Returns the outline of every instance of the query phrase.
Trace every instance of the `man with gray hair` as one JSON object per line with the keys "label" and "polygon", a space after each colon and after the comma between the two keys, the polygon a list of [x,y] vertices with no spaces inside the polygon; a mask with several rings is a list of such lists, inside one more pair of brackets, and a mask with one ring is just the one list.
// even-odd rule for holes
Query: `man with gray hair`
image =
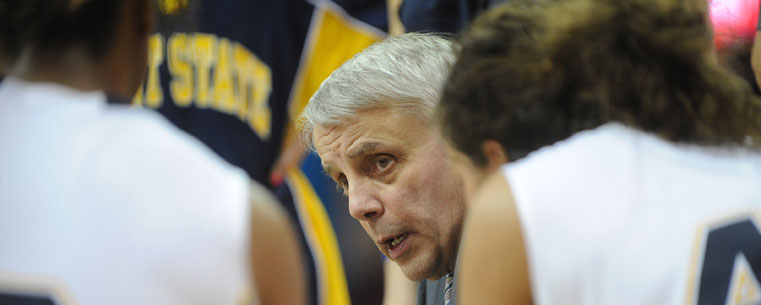
{"label": "man with gray hair", "polygon": [[302,113],[302,136],[319,155],[326,173],[336,181],[348,197],[350,214],[357,219],[382,253],[398,265],[409,279],[422,282],[418,291],[418,304],[455,304],[452,287],[462,225],[466,209],[462,183],[449,166],[446,142],[432,123],[433,109],[438,101],[440,90],[454,61],[457,48],[450,40],[436,35],[412,33],[389,39],[371,46],[345,63],[323,82]]}

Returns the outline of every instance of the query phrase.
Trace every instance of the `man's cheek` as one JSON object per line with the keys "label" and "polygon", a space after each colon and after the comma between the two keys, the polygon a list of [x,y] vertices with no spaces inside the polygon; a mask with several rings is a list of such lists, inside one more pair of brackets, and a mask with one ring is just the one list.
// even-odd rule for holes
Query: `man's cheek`
{"label": "man's cheek", "polygon": [[360,221],[361,226],[362,226],[366,233],[371,239],[371,241],[375,242],[376,239],[373,232],[370,228],[368,223],[366,222]]}

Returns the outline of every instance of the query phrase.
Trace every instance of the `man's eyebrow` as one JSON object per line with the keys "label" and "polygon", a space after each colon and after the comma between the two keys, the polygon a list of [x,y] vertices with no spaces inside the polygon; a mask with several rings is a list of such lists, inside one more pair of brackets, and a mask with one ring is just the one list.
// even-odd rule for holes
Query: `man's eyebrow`
{"label": "man's eyebrow", "polygon": [[351,158],[355,158],[378,149],[381,146],[377,143],[363,143],[361,147],[355,150],[348,153],[348,157]]}

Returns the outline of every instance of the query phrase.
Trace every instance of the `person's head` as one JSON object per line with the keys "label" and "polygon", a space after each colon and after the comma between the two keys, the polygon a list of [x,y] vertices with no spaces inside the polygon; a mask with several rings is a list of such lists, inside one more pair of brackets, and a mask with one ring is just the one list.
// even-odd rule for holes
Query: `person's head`
{"label": "person's head", "polygon": [[78,78],[88,78],[98,80],[94,86],[109,93],[131,98],[145,74],[147,50],[147,39],[152,21],[149,0],[122,1],[110,0],[34,0],[17,1],[0,0],[0,48],[7,65],[7,74],[44,81],[55,81],[60,80],[72,82]]}
{"label": "person's head", "polygon": [[[485,68],[490,63],[480,63],[478,57],[473,55],[473,49],[486,53],[495,52],[499,53],[507,49],[514,49],[524,51],[526,55],[515,54],[519,56],[534,56],[531,51],[535,48],[535,38],[544,28],[543,23],[539,22],[540,11],[545,7],[545,0],[513,0],[510,6],[503,7],[499,13],[488,11],[478,19],[470,27],[469,35],[460,38],[458,43],[468,45],[468,49],[462,50],[455,65],[459,67],[458,70],[473,64],[483,64]],[[467,197],[471,199],[481,181],[508,161],[511,157],[507,155],[505,137],[498,137],[498,131],[491,134],[480,134],[481,138],[467,143],[474,145],[466,148],[461,147],[448,136],[449,142],[452,148],[450,152],[451,165],[462,179]],[[440,128],[445,134],[449,134],[452,126],[442,123],[442,116],[449,120],[464,120],[454,123],[461,128],[466,124],[478,130],[487,130],[494,122],[482,120],[474,120],[448,112],[457,111],[451,108],[437,107],[437,114]],[[475,103],[485,103],[490,101],[481,96],[462,102]],[[471,104],[471,111],[484,110],[482,104]],[[452,75],[449,79],[463,79],[463,75]],[[496,32],[501,33],[500,37],[494,36]],[[472,91],[473,94],[480,94],[480,91]],[[483,71],[491,73],[487,68]],[[451,73],[459,73],[456,69]],[[444,87],[445,91],[452,88]],[[458,97],[466,98],[465,94]]]}
{"label": "person's head", "polygon": [[531,18],[520,17],[519,2],[499,7],[479,18],[461,38],[462,51],[444,90],[438,112],[444,132],[451,141],[477,164],[484,159],[478,148],[484,139],[497,139],[506,149],[508,159],[514,161],[541,147],[566,138],[578,131],[590,129],[611,121],[618,121],[673,141],[707,145],[738,144],[759,139],[759,105],[745,83],[719,66],[712,49],[712,39],[704,1],[648,0],[564,0],[543,2]]}
{"label": "person's head", "polygon": [[432,124],[432,114],[439,97],[439,91],[455,58],[456,46],[448,39],[431,34],[407,34],[372,45],[345,63],[323,82],[306,107],[301,118],[301,127],[304,138],[320,156],[325,170],[339,185],[348,197],[350,214],[359,221],[381,251],[399,265],[408,278],[418,280],[438,278],[453,270],[465,208],[461,184],[448,165],[446,143]]}

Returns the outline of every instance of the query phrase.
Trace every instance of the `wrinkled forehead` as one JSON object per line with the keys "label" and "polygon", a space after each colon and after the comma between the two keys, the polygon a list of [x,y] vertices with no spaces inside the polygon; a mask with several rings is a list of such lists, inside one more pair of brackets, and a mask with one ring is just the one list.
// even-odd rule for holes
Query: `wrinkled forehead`
{"label": "wrinkled forehead", "polygon": [[319,125],[315,126],[312,132],[311,137],[311,143],[314,151],[319,155],[324,154],[325,150],[333,144],[337,142],[342,133],[343,133],[352,126],[348,124],[332,124],[328,125]]}
{"label": "wrinkled forehead", "polygon": [[351,118],[332,124],[316,125],[313,130],[311,136],[314,150],[321,156],[329,152],[341,152],[382,147],[398,146],[405,149],[412,149],[422,143],[428,142],[433,135],[439,135],[435,131],[436,125],[431,123],[429,119],[423,119],[419,116],[404,112],[396,111],[390,108],[384,108],[360,112]]}
{"label": "wrinkled forehead", "polygon": [[429,112],[415,111],[407,107],[370,107],[361,109],[349,114],[332,117],[331,120],[323,123],[317,123],[312,126],[309,138],[310,144],[314,145],[318,139],[328,133],[343,132],[350,131],[354,129],[366,127],[375,127],[380,131],[395,131],[399,126],[381,124],[391,119],[398,123],[402,123],[414,121],[427,128],[437,128],[432,123]]}
{"label": "wrinkled forehead", "polygon": [[324,170],[327,174],[332,176],[333,172],[340,171],[341,164],[354,156],[364,154],[360,150],[368,151],[377,149],[377,142],[372,140],[377,133],[372,130],[365,130],[364,125],[361,121],[355,121],[354,124],[342,124],[315,126],[312,134],[313,140],[313,148],[320,159]]}

